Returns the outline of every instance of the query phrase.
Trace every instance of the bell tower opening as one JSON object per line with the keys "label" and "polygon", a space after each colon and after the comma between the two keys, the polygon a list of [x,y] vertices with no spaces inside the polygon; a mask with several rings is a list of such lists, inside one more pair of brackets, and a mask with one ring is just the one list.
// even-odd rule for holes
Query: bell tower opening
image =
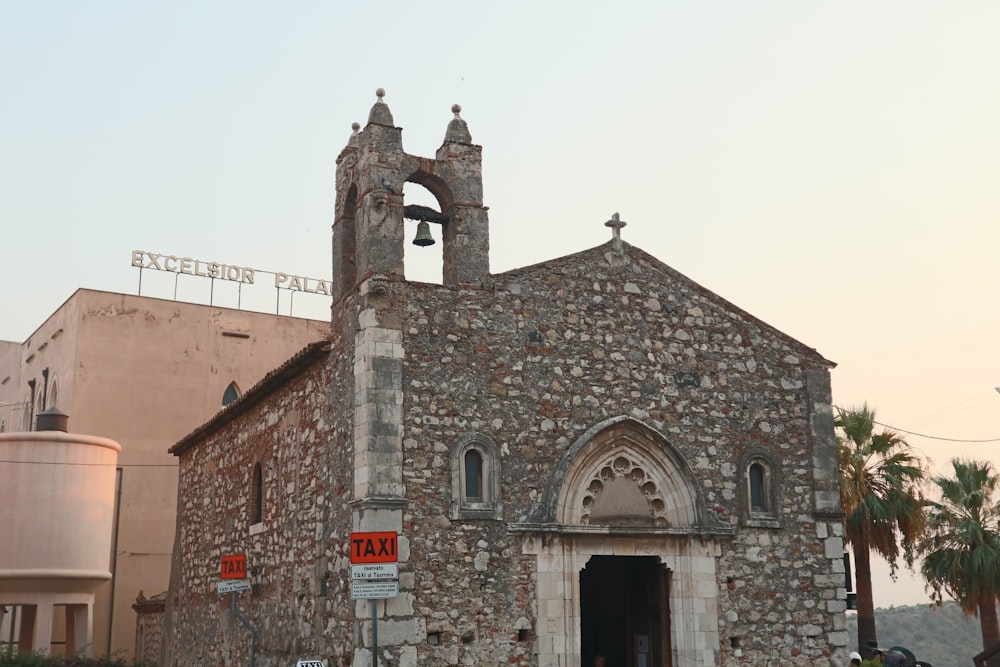
{"label": "bell tower opening", "polygon": [[[402,131],[396,124],[379,88],[366,125],[352,124],[353,132],[337,159],[337,191],[333,230],[333,269],[331,291],[334,304],[369,277],[377,274],[392,280],[409,279],[453,286],[484,286],[489,280],[489,232],[488,207],[483,204],[482,171],[482,146],[474,145],[466,123],[460,116],[461,106],[452,105],[453,119],[449,122],[443,142],[433,157],[412,156],[403,150]],[[404,186],[413,199],[404,201]],[[408,273],[404,263],[410,262]]]}
{"label": "bell tower opening", "polygon": [[670,572],[655,556],[616,556],[594,555],[580,573],[580,613],[581,665],[585,667],[602,667],[595,661],[602,655],[606,667],[672,667],[669,600]]}
{"label": "bell tower opening", "polygon": [[444,239],[444,230],[446,218],[440,211],[441,206],[436,197],[422,185],[408,181],[404,186],[404,271],[406,280],[443,285]]}

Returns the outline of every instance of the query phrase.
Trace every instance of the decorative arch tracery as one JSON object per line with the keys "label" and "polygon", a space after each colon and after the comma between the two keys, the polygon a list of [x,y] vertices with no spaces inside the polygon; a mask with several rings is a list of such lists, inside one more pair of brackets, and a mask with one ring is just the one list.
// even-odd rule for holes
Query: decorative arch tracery
{"label": "decorative arch tracery", "polygon": [[625,452],[621,452],[603,466],[590,481],[583,495],[580,510],[580,521],[581,525],[619,523],[638,525],[646,524],[658,527],[666,527],[671,525],[667,512],[667,504],[653,475],[645,470],[642,463],[636,461]]}
{"label": "decorative arch tracery", "polygon": [[567,526],[607,525],[625,527],[674,528],[707,526],[706,512],[692,472],[681,454],[660,434],[650,427],[631,418],[619,417],[601,423],[588,430],[568,451],[561,466],[565,472],[558,471],[549,493],[548,521]]}

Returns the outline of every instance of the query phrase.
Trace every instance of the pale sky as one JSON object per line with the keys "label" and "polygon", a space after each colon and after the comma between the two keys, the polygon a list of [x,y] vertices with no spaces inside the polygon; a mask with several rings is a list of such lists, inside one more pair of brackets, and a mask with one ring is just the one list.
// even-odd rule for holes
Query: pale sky
{"label": "pale sky", "polygon": [[[409,153],[430,156],[439,147],[456,101],[484,155],[485,203],[490,207],[492,271],[498,272],[592,247],[610,238],[603,223],[617,210],[628,223],[622,237],[833,360],[834,402],[847,407],[868,400],[887,424],[925,434],[963,440],[1000,439],[1000,297],[1000,76],[1000,2],[879,2],[403,2],[306,2],[0,2],[0,339],[22,341],[78,287],[135,293],[139,279],[129,256],[138,249],[327,279],[329,275],[335,160],[356,121],[363,123],[381,85]],[[1000,460],[1000,442],[950,442],[908,437],[944,473],[952,455]],[[920,582],[878,578],[876,606],[926,601]],[[428,251],[408,246],[408,277],[427,280],[441,244]],[[209,280],[184,276],[177,281],[178,299],[207,303]],[[143,294],[172,299],[174,275],[144,271]],[[274,312],[275,289],[256,285],[243,291],[243,306]],[[298,294],[294,314],[326,319],[329,305],[319,296]],[[233,285],[216,282],[215,304],[236,306]],[[407,202],[428,197],[410,184]]]}

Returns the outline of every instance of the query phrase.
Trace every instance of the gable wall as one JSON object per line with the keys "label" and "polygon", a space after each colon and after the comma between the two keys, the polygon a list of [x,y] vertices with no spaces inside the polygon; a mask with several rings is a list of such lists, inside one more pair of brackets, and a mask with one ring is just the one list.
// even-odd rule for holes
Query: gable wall
{"label": "gable wall", "polygon": [[[843,621],[840,529],[836,517],[816,516],[813,403],[823,403],[823,383],[828,381],[827,364],[814,353],[694,285],[656,270],[635,254],[627,265],[596,252],[574,260],[497,276],[491,290],[460,290],[415,285],[395,300],[401,312],[404,350],[404,478],[409,499],[407,524],[429,530],[414,530],[409,545],[421,604],[432,610],[457,609],[458,617],[437,623],[452,633],[446,648],[418,648],[436,659],[519,659],[526,654],[516,641],[518,625],[529,619],[534,632],[547,622],[535,598],[537,559],[500,521],[446,521],[451,500],[447,450],[459,435],[474,430],[490,436],[502,451],[504,523],[551,521],[553,492],[566,471],[561,461],[570,447],[596,423],[622,416],[634,418],[664,434],[692,469],[708,513],[737,531],[734,538],[720,539],[715,578],[720,625],[714,646],[691,646],[691,661],[699,649],[720,651],[720,660],[775,660],[826,654],[847,642]],[[767,452],[780,467],[779,528],[746,528],[738,462],[749,451]],[[461,645],[462,634],[477,636],[475,645]],[[613,540],[595,552],[614,553]],[[566,636],[566,653],[573,654],[572,636]]]}

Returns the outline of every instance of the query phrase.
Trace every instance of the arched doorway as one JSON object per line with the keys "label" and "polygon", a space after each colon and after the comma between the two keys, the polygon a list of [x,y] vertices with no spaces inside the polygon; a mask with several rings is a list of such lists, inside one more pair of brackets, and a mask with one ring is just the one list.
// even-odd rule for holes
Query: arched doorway
{"label": "arched doorway", "polygon": [[615,556],[595,555],[580,573],[580,629],[582,666],[593,666],[598,655],[605,656],[607,667],[672,667],[669,599],[670,573],[655,556]]}
{"label": "arched doorway", "polygon": [[592,667],[597,652],[606,653],[606,667],[684,667],[716,663],[719,655],[718,582],[716,570],[722,542],[733,536],[733,528],[706,511],[696,477],[680,452],[652,427],[627,417],[612,418],[589,429],[567,451],[554,469],[535,523],[512,524],[510,529],[523,533],[522,553],[536,555],[536,606],[547,620],[538,626],[539,663]]}

